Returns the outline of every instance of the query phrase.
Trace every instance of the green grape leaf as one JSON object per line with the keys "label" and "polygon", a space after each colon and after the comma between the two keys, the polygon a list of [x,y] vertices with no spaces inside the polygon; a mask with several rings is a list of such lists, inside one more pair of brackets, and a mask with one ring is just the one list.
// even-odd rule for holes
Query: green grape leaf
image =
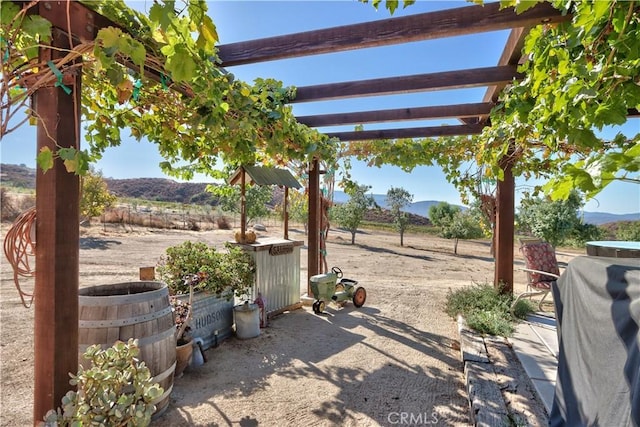
{"label": "green grape leaf", "polygon": [[76,149],[71,147],[66,147],[68,148],[62,148],[58,150],[58,155],[61,159],[66,160],[71,160],[75,158],[77,154],[77,150]]}
{"label": "green grape leaf", "polygon": [[520,14],[531,8],[535,7],[536,5],[542,1],[543,0],[519,0],[516,4],[515,8],[516,14]]}
{"label": "green grape leaf", "polygon": [[120,41],[120,37],[122,37],[122,32],[120,29],[112,27],[106,27],[99,30],[96,39],[100,41],[103,48],[107,49],[112,48],[118,48]]}
{"label": "green grape leaf", "polygon": [[193,77],[196,67],[192,57],[182,46],[176,46],[175,53],[166,61],[166,69],[171,73],[171,77],[175,82],[188,81]]}
{"label": "green grape leaf", "polygon": [[17,5],[11,2],[3,2],[0,8],[0,24],[4,26],[8,26],[15,17],[19,13],[20,9]]}
{"label": "green grape leaf", "polygon": [[161,4],[155,1],[149,12],[149,17],[152,21],[157,23],[163,29],[167,29],[172,23],[172,18],[175,15],[174,10],[174,2],[170,1],[165,2],[167,3]]}
{"label": "green grape leaf", "polygon": [[[50,41],[51,35],[51,23],[47,20],[38,15],[28,15],[24,21],[22,25],[22,30],[29,34],[36,36],[37,35],[42,41],[46,42]],[[4,8],[6,2],[3,2],[2,8]]]}
{"label": "green grape leaf", "polygon": [[42,147],[40,151],[37,156],[37,163],[40,168],[45,172],[53,168],[54,162],[53,152],[47,147]]}

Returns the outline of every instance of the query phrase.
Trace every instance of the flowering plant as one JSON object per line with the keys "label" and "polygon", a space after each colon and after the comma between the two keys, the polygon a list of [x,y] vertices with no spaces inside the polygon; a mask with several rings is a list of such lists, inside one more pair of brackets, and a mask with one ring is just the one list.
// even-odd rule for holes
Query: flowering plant
{"label": "flowering plant", "polygon": [[195,274],[185,276],[183,280],[189,289],[189,299],[187,303],[174,295],[170,296],[170,302],[174,316],[176,327],[176,335],[177,345],[181,345],[191,341],[190,333],[191,329],[189,325],[192,315],[192,306],[193,288],[198,284],[207,278],[207,274],[203,272],[199,272]]}
{"label": "flowering plant", "polygon": [[191,331],[191,327],[189,325],[191,314],[191,305],[188,301],[184,301],[175,296],[170,296],[170,303],[175,320],[177,345],[181,345],[191,340],[189,337]]}

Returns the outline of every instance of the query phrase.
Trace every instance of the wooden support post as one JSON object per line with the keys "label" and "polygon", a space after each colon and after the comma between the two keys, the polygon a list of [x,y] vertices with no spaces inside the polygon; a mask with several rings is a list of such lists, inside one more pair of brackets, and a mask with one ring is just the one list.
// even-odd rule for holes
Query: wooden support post
{"label": "wooden support post", "polygon": [[320,180],[319,161],[315,158],[309,167],[308,212],[308,270],[307,293],[310,297],[312,294],[310,280],[311,277],[318,274],[320,270],[319,244],[320,234],[320,208]]}
{"label": "wooden support post", "polygon": [[495,269],[494,286],[504,285],[503,293],[513,293],[514,229],[515,195],[515,185],[512,170],[512,164],[510,158],[506,158],[503,163],[504,175],[504,180],[498,180],[497,187],[497,196],[496,198],[497,206],[495,232],[495,240],[496,244],[495,253]]}
{"label": "wooden support post", "polygon": [[[78,368],[78,297],[79,275],[79,204],[80,190],[79,177],[72,173],[67,172],[62,160],[55,159],[53,169],[43,172],[39,167],[36,176],[36,255],[34,345],[34,425],[39,424],[48,410],[58,407],[63,396],[72,388],[69,383],[69,373],[76,373]],[[47,148],[55,152],[60,147],[79,147],[81,101],[80,96],[81,75],[77,74],[72,94],[68,96],[61,87],[46,87],[39,89],[34,96],[35,111],[38,118],[37,137],[38,151]],[[67,36],[54,29],[52,46],[61,48],[60,53],[51,49],[41,49],[41,59],[55,58],[69,48]]]}
{"label": "wooden support post", "polygon": [[240,217],[241,225],[240,223],[241,233],[241,241],[243,244],[246,240],[246,191],[245,187],[246,183],[246,173],[244,167],[242,166],[240,171],[241,175],[241,184],[240,182],[241,190],[241,205]]}
{"label": "wooden support post", "polygon": [[283,210],[284,232],[284,239],[288,241],[288,214],[288,193],[289,189],[286,185],[284,188],[284,197]]}

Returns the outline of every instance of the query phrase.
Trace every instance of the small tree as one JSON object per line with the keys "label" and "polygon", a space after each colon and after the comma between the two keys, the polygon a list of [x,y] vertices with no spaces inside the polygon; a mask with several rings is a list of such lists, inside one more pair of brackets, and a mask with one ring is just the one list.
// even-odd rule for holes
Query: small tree
{"label": "small tree", "polygon": [[454,239],[454,254],[457,254],[457,248],[459,239],[469,239],[482,237],[484,233],[479,221],[471,211],[466,212],[462,212],[459,207],[451,205],[446,202],[442,202],[436,205],[432,205],[429,210],[429,217],[432,223],[440,228],[439,236],[449,239]]}
{"label": "small tree", "polygon": [[81,217],[87,218],[90,223],[91,217],[99,216],[118,199],[117,197],[109,192],[108,187],[100,171],[90,170],[86,175],[82,177],[82,194],[80,202],[80,213]]}
{"label": "small tree", "polygon": [[579,210],[582,206],[582,200],[580,196],[577,192],[572,192],[566,200],[559,200],[553,201],[546,198],[535,198],[527,196],[521,201],[518,219],[521,230],[530,232],[535,236],[540,238],[556,246],[572,235],[581,222],[578,214]]}
{"label": "small tree", "polygon": [[454,239],[454,254],[457,254],[457,248],[459,239],[470,239],[479,238],[484,235],[482,228],[477,218],[471,213],[458,210],[453,216],[450,222],[444,226],[441,232],[441,236],[448,239]]}
{"label": "small tree", "polygon": [[288,211],[290,220],[303,224],[305,232],[307,235],[308,227],[308,197],[304,193],[297,191],[290,191],[289,196]]}
{"label": "small tree", "polygon": [[403,246],[403,239],[404,233],[409,223],[408,215],[402,209],[413,201],[413,195],[403,188],[397,188],[391,187],[387,193],[386,200],[391,212],[396,230],[400,232],[400,245]]}
{"label": "small tree", "polygon": [[446,202],[441,202],[436,205],[432,205],[429,209],[428,216],[433,225],[441,228],[452,222],[454,215],[461,209]]}
{"label": "small tree", "polygon": [[[252,185],[246,189],[245,194],[246,202],[245,209],[247,224],[259,218],[263,218],[268,216],[270,212],[268,206],[271,201],[273,194],[271,186]],[[241,207],[241,190],[239,186],[226,186],[225,191],[220,192],[216,191],[220,198],[219,207],[225,211],[239,214]]]}
{"label": "small tree", "polygon": [[351,243],[355,244],[355,235],[367,209],[376,206],[375,200],[370,196],[365,193],[372,187],[364,185],[355,185],[345,190],[350,197],[349,201],[343,204],[334,206],[331,210],[332,218],[342,227],[350,231],[352,236]]}

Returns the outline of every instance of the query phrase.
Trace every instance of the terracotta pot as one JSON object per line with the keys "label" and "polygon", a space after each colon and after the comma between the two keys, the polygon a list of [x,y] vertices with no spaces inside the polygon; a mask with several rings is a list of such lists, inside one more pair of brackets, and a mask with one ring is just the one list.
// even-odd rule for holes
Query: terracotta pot
{"label": "terracotta pot", "polygon": [[190,365],[192,359],[193,349],[193,345],[192,340],[184,344],[176,346],[176,366],[174,376],[174,378],[178,378],[182,376],[184,371],[186,367]]}

